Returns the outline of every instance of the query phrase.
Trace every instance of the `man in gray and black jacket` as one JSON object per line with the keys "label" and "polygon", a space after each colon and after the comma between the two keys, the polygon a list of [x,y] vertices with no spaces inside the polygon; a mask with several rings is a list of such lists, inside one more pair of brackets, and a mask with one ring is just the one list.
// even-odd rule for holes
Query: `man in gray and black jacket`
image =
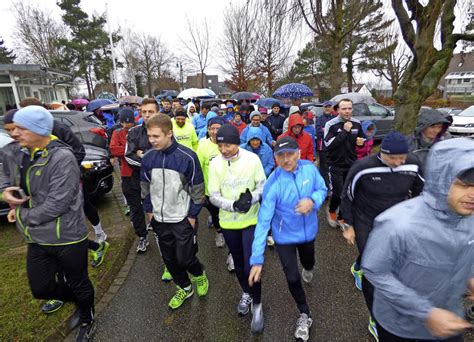
{"label": "man in gray and black jacket", "polygon": [[[41,106],[29,106],[16,112],[13,118],[15,134],[22,149],[14,158],[6,158],[3,165],[4,169],[0,181],[0,188],[2,192],[2,199],[14,207],[7,216],[10,222],[16,222],[19,230],[24,236],[28,244],[27,263],[27,273],[30,287],[34,297],[40,299],[56,299],[73,302],[77,305],[81,325],[76,341],[88,341],[94,332],[94,290],[88,276],[87,260],[88,256],[87,227],[85,221],[80,183],[80,170],[73,153],[69,146],[63,143],[51,134],[53,126],[53,116]],[[59,273],[65,277],[55,277]]]}

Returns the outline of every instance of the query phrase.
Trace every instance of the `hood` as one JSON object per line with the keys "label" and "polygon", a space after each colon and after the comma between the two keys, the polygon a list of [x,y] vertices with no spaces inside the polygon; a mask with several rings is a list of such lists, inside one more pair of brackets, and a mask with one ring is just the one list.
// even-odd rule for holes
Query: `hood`
{"label": "hood", "polygon": [[361,125],[365,138],[369,138],[366,135],[366,133],[368,129],[369,126],[374,125],[374,130],[372,136],[373,137],[375,136],[377,132],[377,128],[374,122],[370,120],[365,120],[367,121],[363,121]]}
{"label": "hood", "polygon": [[206,125],[208,124],[211,119],[218,116],[217,113],[213,112],[214,111],[210,111],[207,113],[206,120]]}
{"label": "hood", "polygon": [[301,115],[297,114],[294,114],[289,117],[288,131],[291,132],[291,129],[296,125],[301,125],[304,127],[303,119],[302,119]]}
{"label": "hood", "polygon": [[247,134],[247,143],[249,143],[251,139],[256,138],[258,138],[263,144],[262,130],[258,127],[249,126],[249,128]]}
{"label": "hood", "polygon": [[427,163],[425,175],[425,183],[422,195],[426,203],[431,207],[437,210],[446,211],[450,211],[447,201],[447,196],[452,183],[457,175],[466,170],[474,168],[474,140],[467,138],[455,138],[442,141],[436,144],[431,148],[427,158]]}
{"label": "hood", "polygon": [[440,123],[445,124],[446,128],[448,127],[450,123],[444,116],[441,112],[437,110],[431,109],[432,110],[427,110],[422,112],[419,116],[415,130],[415,136],[419,136],[424,129],[432,125]]}
{"label": "hood", "polygon": [[187,113],[188,117],[192,117],[198,113],[195,110],[194,114],[190,113],[190,109],[191,107],[195,109],[196,109],[194,104],[192,102],[188,104],[187,109]]}

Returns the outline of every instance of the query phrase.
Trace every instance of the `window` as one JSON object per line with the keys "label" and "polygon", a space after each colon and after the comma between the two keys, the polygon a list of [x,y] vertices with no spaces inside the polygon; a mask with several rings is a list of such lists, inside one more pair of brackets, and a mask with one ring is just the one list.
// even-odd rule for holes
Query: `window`
{"label": "window", "polygon": [[465,83],[468,83],[472,80],[470,78],[466,78],[462,81]]}
{"label": "window", "polygon": [[458,79],[457,82],[457,84],[461,84],[462,83],[462,79]]}
{"label": "window", "polygon": [[368,105],[369,109],[371,115],[374,116],[386,117],[390,115],[390,112],[385,108],[381,106],[374,104],[370,104],[372,105]]}
{"label": "window", "polygon": [[353,104],[353,116],[367,116],[369,115],[369,111],[367,105],[363,103],[356,103],[358,104]]}
{"label": "window", "polygon": [[208,83],[211,84],[212,82],[212,80],[210,79],[208,79]]}

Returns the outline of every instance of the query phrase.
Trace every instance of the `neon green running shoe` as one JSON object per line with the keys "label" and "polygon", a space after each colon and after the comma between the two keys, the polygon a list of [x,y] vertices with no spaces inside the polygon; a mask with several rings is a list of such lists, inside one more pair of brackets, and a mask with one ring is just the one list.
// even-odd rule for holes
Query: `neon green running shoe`
{"label": "neon green running shoe", "polygon": [[362,270],[355,270],[355,263],[353,263],[353,264],[351,267],[351,272],[354,277],[355,283],[355,285],[358,290],[362,290]]}
{"label": "neon green running shoe", "polygon": [[100,242],[100,246],[98,250],[91,253],[93,257],[92,266],[96,268],[100,266],[103,262],[106,254],[110,245],[107,241]]}
{"label": "neon green running shoe", "polygon": [[174,310],[179,308],[184,302],[184,301],[192,296],[194,292],[192,286],[188,286],[189,289],[187,290],[177,286],[177,291],[173,297],[171,299],[168,305],[170,308]]}
{"label": "neon green running shoe", "polygon": [[173,278],[169,271],[168,270],[166,266],[165,266],[161,279],[161,280],[165,282],[169,282],[173,280]]}
{"label": "neon green running shoe", "polygon": [[380,342],[379,341],[378,335],[377,328],[375,321],[371,318],[373,317],[369,316],[369,320],[368,329],[369,331],[376,341],[376,342]]}
{"label": "neon green running shoe", "polygon": [[196,283],[196,285],[198,296],[202,297],[206,295],[208,291],[209,285],[208,279],[204,271],[203,274],[192,278],[192,281]]}

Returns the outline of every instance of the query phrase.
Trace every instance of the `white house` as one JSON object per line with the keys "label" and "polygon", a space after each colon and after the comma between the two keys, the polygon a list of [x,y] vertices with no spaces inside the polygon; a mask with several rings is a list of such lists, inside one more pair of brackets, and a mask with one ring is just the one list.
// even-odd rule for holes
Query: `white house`
{"label": "white house", "polygon": [[35,64],[0,64],[0,116],[6,112],[7,107],[16,105],[18,109],[21,100],[28,97],[35,97],[45,103],[56,101],[68,101],[69,88],[73,87],[72,79],[73,75],[66,72],[48,68]]}

